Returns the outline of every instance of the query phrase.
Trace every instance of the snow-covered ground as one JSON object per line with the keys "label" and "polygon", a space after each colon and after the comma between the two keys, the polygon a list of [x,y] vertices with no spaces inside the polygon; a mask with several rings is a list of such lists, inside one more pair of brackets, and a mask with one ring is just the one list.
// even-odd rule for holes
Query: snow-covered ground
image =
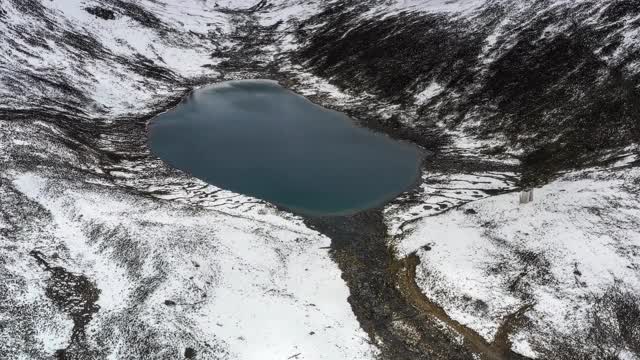
{"label": "snow-covered ground", "polygon": [[443,214],[424,218],[405,230],[410,233],[398,244],[401,254],[417,253],[422,261],[417,272],[417,282],[427,296],[443,307],[452,318],[472,328],[490,341],[505,317],[526,305],[531,305],[526,314],[529,322],[512,335],[515,350],[532,357],[536,356],[535,348],[557,334],[568,336],[587,333],[592,325],[590,311],[596,301],[612,289],[633,294],[640,294],[640,206],[638,201],[639,169],[627,166],[636,157],[631,157],[609,168],[599,168],[570,173],[534,191],[534,202],[520,205],[518,193],[510,193],[472,202]]}
{"label": "snow-covered ground", "polygon": [[393,13],[408,11],[438,13],[451,13],[463,15],[473,11],[486,4],[487,0],[391,0],[383,7],[375,10],[382,12],[386,15],[395,14]]}
{"label": "snow-covered ground", "polygon": [[[255,0],[118,1],[68,0],[62,1],[0,0],[0,303],[0,359],[48,359],[61,348],[88,358],[182,358],[195,352],[199,358],[244,359],[374,359],[378,352],[352,312],[347,285],[328,253],[330,239],[304,226],[302,220],[261,201],[210,186],[181,173],[172,172],[148,153],[143,140],[124,148],[130,125],[161,110],[191,87],[236,75],[224,65],[241,44],[234,35],[242,11],[262,2]],[[445,171],[438,169],[426,172],[416,190],[385,207],[384,218],[400,257],[415,253],[421,258],[416,280],[426,296],[444,309],[448,316],[491,340],[507,315],[524,308],[527,321],[511,333],[514,351],[544,359],[543,345],[553,339],[589,333],[596,304],[613,292],[640,294],[639,171],[632,155],[616,165],[567,173],[535,191],[533,203],[518,204],[516,163],[510,155],[491,157],[481,152],[503,141],[479,140],[464,132],[484,125],[470,117],[457,132],[446,130],[454,141],[442,151],[464,161],[505,164],[507,170]],[[397,115],[405,127],[420,117],[371,94],[341,89],[283,54],[300,46],[295,35],[297,22],[336,2],[283,0],[271,2],[254,20],[278,33],[272,43],[257,43],[255,51],[292,77],[292,88],[307,97],[326,96],[326,104],[344,108],[366,106],[385,120]],[[488,36],[481,56],[486,66],[514,47],[524,18],[543,17],[558,4],[586,2],[558,0],[532,10],[518,1],[497,1],[515,6]],[[475,16],[485,0],[377,0],[362,16],[372,18],[406,12],[428,12],[451,16]],[[609,65],[619,65],[638,45],[637,16],[625,16],[605,43],[622,40],[614,53],[597,55]],[[414,89],[415,107],[424,106],[447,91],[447,83],[430,80]],[[87,313],[86,339],[76,334],[79,313],[93,309],[92,287],[98,290],[97,311]],[[588,16],[595,27],[609,6],[601,5]],[[635,359],[632,348],[613,348],[620,358]],[[637,74],[637,62],[624,62],[622,70]],[[562,33],[565,29],[550,24],[544,36]],[[112,14],[93,15],[100,7],[114,10]],[[322,20],[303,29],[312,33]],[[512,155],[523,149],[506,149]]]}
{"label": "snow-covered ground", "polygon": [[[297,354],[306,359],[370,358],[373,352],[346,301],[348,290],[340,278],[340,273],[327,254],[330,239],[285,220],[258,223],[214,211],[198,210],[177,203],[151,201],[139,196],[119,194],[84,185],[75,188],[74,184],[54,182],[34,173],[16,174],[13,181],[18,190],[50,214],[50,224],[37,230],[44,239],[36,243],[23,244],[26,252],[34,248],[47,255],[58,251],[59,265],[72,272],[81,273],[90,278],[100,290],[99,310],[90,324],[89,332],[103,334],[112,347],[110,357],[125,358],[132,344],[116,335],[136,328],[151,332],[160,332],[168,355],[187,347],[198,347],[203,356],[246,359],[285,358]],[[30,297],[24,298],[25,305],[42,300],[44,293],[36,285],[43,282],[40,269],[33,266],[28,277],[39,278]],[[47,342],[67,344],[70,333],[60,332],[57,336],[47,335]],[[167,299],[176,305],[165,306]],[[142,302],[140,297],[143,290],[146,294]],[[137,316],[131,317],[130,311],[135,311]]]}
{"label": "snow-covered ground", "polygon": [[[359,325],[347,300],[350,293],[329,253],[330,239],[305,227],[299,219],[268,204],[210,186],[181,174],[159,179],[150,174],[153,168],[128,160],[107,164],[69,132],[69,125],[36,116],[17,123],[11,116],[0,118],[0,215],[0,286],[2,290],[0,312],[0,358],[15,359],[49,358],[62,349],[84,358],[184,358],[192,348],[198,358],[243,359],[371,359],[377,351]],[[170,2],[142,1],[116,11],[112,20],[90,14],[86,8],[104,5],[97,1],[72,0],[61,2],[2,2],[0,106],[5,109],[32,111],[46,106],[53,111],[71,111],[96,125],[117,124],[119,116],[140,117],[183,92],[182,79],[216,79],[220,72],[212,68],[221,60],[210,54],[234,43],[229,38],[232,15],[219,11],[213,2],[193,1]],[[85,343],[74,341],[76,306],[88,308],[83,289],[57,282],[56,267],[73,278],[85,278],[97,288],[99,311],[89,315]],[[97,132],[92,140],[100,150],[118,151],[117,136]],[[51,300],[49,296],[67,285],[72,289],[64,304]],[[254,1],[235,1],[218,5],[242,9],[254,5]],[[47,265],[40,267],[34,251],[41,254]],[[150,71],[135,67],[141,64],[152,64]],[[42,45],[33,45],[33,36],[41,39]],[[86,40],[74,34],[86,34]]]}

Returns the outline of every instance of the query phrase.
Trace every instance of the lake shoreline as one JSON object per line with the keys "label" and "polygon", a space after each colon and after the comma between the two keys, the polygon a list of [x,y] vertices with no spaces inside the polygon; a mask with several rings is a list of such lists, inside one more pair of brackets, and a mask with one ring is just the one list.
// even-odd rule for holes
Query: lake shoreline
{"label": "lake shoreline", "polygon": [[333,216],[354,214],[364,210],[381,206],[412,189],[420,179],[424,153],[421,148],[407,142],[401,142],[361,126],[339,111],[326,109],[272,80],[243,80],[221,82],[194,89],[175,107],[156,116],[147,123],[148,146],[153,154],[166,162],[169,166],[194,176],[216,187],[266,201],[286,209],[293,213],[311,216]]}

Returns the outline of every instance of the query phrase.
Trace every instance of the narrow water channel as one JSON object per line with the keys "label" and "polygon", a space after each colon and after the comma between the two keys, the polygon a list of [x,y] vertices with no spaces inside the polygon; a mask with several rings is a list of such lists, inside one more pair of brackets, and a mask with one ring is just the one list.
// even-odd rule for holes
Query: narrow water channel
{"label": "narrow water channel", "polygon": [[149,123],[149,144],[153,153],[171,165],[218,187],[262,199],[304,215],[335,215],[352,213],[377,206],[406,190],[413,184],[419,174],[420,152],[415,146],[394,140],[384,135],[359,127],[344,114],[321,107],[271,81],[261,80],[227,82],[196,90],[173,109],[158,116]]}

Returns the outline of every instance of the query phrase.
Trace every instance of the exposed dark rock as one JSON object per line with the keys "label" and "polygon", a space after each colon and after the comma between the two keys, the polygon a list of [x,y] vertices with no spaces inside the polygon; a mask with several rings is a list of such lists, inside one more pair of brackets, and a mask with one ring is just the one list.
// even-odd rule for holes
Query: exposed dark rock
{"label": "exposed dark rock", "polygon": [[24,14],[30,16],[37,18],[41,18],[45,17],[45,9],[43,5],[37,0],[8,0],[12,2],[14,7]]}
{"label": "exposed dark rock", "polygon": [[192,347],[187,347],[184,352],[184,357],[188,359],[195,359],[197,354],[195,350],[196,349],[190,348]]}
{"label": "exposed dark rock", "polygon": [[95,38],[87,34],[79,33],[81,32],[64,31],[62,37],[65,44],[78,50],[78,56],[88,56],[93,59],[101,59],[109,53],[100,42]]}
{"label": "exposed dark rock", "polygon": [[100,308],[97,304],[100,292],[90,280],[86,276],[74,274],[61,267],[49,265],[42,253],[34,249],[30,254],[51,276],[47,283],[46,296],[61,310],[69,315],[73,321],[73,326],[70,343],[67,348],[56,351],[56,356],[60,359],[75,358],[90,351],[86,344],[86,334],[85,329],[87,325],[92,319],[94,314],[98,312]]}
{"label": "exposed dark rock", "polygon": [[112,10],[97,6],[92,6],[94,7],[86,7],[85,10],[86,11],[91,14],[99,18],[101,18],[105,20],[115,20],[115,14]]}
{"label": "exposed dark rock", "polygon": [[167,68],[156,64],[153,60],[148,58],[141,54],[136,54],[135,58],[126,58],[118,55],[119,62],[141,76],[150,79],[158,81],[174,82],[178,82],[178,76],[173,72]]}
{"label": "exposed dark rock", "polygon": [[108,0],[108,3],[111,3],[115,9],[119,10],[122,14],[129,17],[140,24],[147,27],[158,30],[167,31],[168,29],[156,15],[134,2],[119,0]]}
{"label": "exposed dark rock", "polygon": [[618,0],[612,2],[601,14],[602,19],[608,22],[617,22],[629,17],[634,17],[640,14],[640,7],[636,1],[632,0]]}

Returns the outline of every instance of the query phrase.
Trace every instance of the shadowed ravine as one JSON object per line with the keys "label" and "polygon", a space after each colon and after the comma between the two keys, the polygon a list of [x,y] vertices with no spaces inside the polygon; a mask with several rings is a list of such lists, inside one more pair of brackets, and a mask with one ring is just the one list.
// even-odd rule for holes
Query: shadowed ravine
{"label": "shadowed ravine", "polygon": [[[305,223],[332,239],[332,257],[337,263],[350,290],[349,302],[361,325],[372,339],[381,339],[382,359],[472,359],[474,354],[480,355],[483,360],[528,359],[511,351],[508,335],[515,329],[526,308],[506,317],[497,332],[496,339],[490,343],[473,330],[450,318],[446,312],[422,293],[415,280],[415,270],[420,260],[414,253],[403,259],[398,259],[393,249],[389,247],[387,231],[380,208],[349,216],[307,218]],[[460,335],[464,340],[462,345],[459,340]]]}

